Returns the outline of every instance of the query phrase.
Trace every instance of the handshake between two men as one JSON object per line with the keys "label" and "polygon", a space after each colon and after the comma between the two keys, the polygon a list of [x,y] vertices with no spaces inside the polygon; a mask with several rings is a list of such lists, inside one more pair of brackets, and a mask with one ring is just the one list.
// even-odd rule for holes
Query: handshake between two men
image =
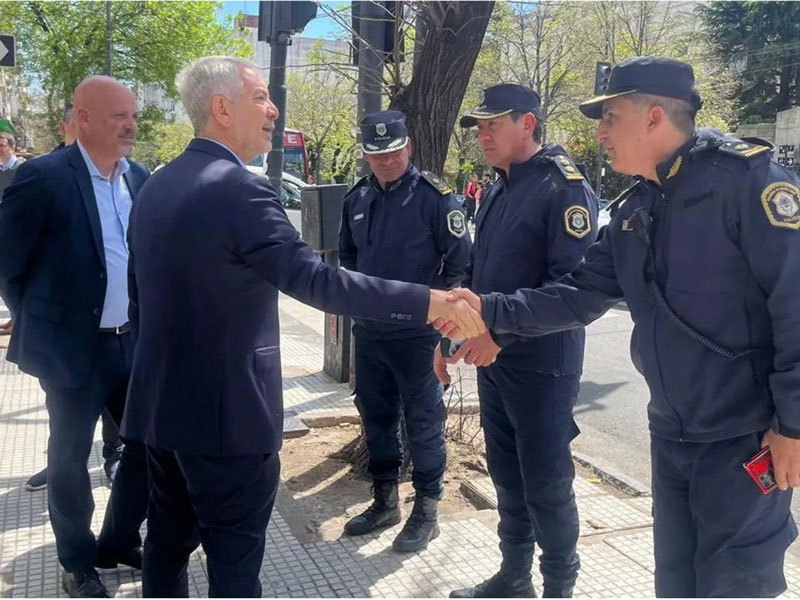
{"label": "handshake between two men", "polygon": [[467,340],[446,360],[439,351],[434,354],[434,371],[438,379],[445,384],[450,384],[451,380],[446,365],[463,360],[468,364],[481,367],[488,366],[494,362],[501,349],[494,341],[488,331],[481,315],[481,300],[479,296],[464,287],[447,291],[431,290],[431,298],[428,319],[441,334],[452,339]]}

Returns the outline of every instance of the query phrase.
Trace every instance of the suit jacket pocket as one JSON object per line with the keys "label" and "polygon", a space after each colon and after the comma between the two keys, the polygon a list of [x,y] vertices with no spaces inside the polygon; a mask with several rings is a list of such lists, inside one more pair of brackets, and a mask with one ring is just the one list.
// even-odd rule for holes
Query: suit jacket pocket
{"label": "suit jacket pocket", "polygon": [[258,382],[257,384],[263,395],[263,399],[269,403],[276,402],[279,408],[282,398],[282,390],[281,367],[280,351],[278,346],[256,348],[253,353],[253,360],[254,374]]}
{"label": "suit jacket pocket", "polygon": [[34,297],[29,297],[24,299],[23,306],[23,311],[35,316],[40,317],[55,322],[61,322],[63,313],[62,308],[45,300]]}

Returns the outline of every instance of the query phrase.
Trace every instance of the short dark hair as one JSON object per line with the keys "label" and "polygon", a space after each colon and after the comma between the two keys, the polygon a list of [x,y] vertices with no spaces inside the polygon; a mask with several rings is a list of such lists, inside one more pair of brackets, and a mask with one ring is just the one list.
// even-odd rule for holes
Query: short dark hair
{"label": "short dark hair", "polygon": [[6,132],[0,132],[0,138],[7,140],[9,146],[12,150],[16,149],[16,140],[13,134]]}
{"label": "short dark hair", "polygon": [[641,108],[650,108],[654,106],[659,106],[663,108],[672,124],[680,131],[685,134],[690,135],[694,132],[697,109],[688,102],[681,99],[650,94],[636,93],[628,96],[634,104]]}
{"label": "short dark hair", "polygon": [[[538,116],[534,115],[535,119],[535,123],[532,138],[537,143],[541,143],[542,139],[543,131],[542,123]],[[521,116],[528,113],[517,112],[519,111],[515,111],[510,114],[512,121],[517,122]]]}
{"label": "short dark hair", "polygon": [[73,109],[73,102],[67,102],[64,107],[61,120],[62,122],[67,123],[70,121],[72,115]]}

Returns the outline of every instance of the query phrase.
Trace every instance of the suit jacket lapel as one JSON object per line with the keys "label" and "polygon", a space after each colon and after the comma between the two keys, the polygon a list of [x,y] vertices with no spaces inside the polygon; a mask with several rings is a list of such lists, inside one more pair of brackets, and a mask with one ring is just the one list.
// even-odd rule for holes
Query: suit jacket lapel
{"label": "suit jacket lapel", "polygon": [[92,232],[97,252],[104,267],[106,266],[101,224],[95,196],[89,173],[79,147],[74,143],[65,151],[68,155],[70,163],[74,170],[74,176],[79,188],[83,203],[85,208]]}

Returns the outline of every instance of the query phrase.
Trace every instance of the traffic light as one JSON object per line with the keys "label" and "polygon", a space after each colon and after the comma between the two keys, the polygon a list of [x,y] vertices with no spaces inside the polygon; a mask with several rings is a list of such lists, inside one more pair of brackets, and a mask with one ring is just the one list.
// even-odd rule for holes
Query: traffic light
{"label": "traffic light", "polygon": [[612,67],[611,63],[605,62],[597,62],[596,65],[595,81],[594,86],[594,96],[600,96],[605,94],[608,88]]}
{"label": "traffic light", "polygon": [[257,40],[270,43],[279,41],[280,34],[290,35],[301,31],[310,20],[316,17],[317,3],[309,1],[303,1],[283,2],[275,0],[259,2],[259,23]]}

